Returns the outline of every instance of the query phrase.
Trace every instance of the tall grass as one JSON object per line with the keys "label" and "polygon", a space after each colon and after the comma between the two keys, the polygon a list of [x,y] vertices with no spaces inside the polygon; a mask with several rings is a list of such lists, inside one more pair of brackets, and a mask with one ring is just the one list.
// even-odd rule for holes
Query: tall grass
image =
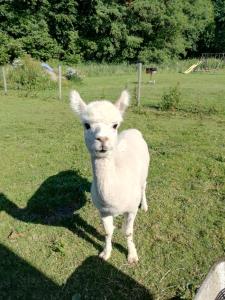
{"label": "tall grass", "polygon": [[123,74],[130,74],[134,73],[136,69],[136,65],[126,64],[103,64],[90,63],[86,64],[81,64],[76,67],[82,71],[86,76],[100,76],[105,75],[110,76],[108,75]]}
{"label": "tall grass", "polygon": [[9,88],[19,90],[29,90],[27,91],[42,89],[51,89],[55,88],[56,84],[50,79],[49,75],[45,72],[41,66],[40,62],[33,59],[29,56],[27,55],[22,58],[17,65],[12,66],[8,66],[7,71],[7,80],[9,87]]}
{"label": "tall grass", "polygon": [[[118,74],[119,75],[123,75],[128,74],[126,75],[134,74],[137,69],[137,64],[105,64],[89,63],[84,64],[80,64],[73,66],[83,74],[90,77],[95,76],[105,76],[114,75]],[[174,72],[178,73],[182,73],[194,64],[196,64],[201,58],[192,58],[194,59],[172,61],[165,63],[157,64],[153,63],[143,64],[143,71],[147,67],[157,67],[157,72],[160,73],[170,73],[168,72],[174,73]],[[218,70],[225,68],[225,61],[217,59],[209,58],[211,59],[204,60],[202,64],[200,64],[196,71],[209,71],[207,72]]]}

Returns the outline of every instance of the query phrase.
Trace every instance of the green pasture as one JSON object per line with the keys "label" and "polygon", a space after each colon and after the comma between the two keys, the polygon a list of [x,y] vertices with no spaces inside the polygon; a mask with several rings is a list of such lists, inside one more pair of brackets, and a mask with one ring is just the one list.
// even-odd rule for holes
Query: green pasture
{"label": "green pasture", "polygon": [[[214,262],[225,255],[225,77],[225,71],[193,73],[186,76],[176,70],[161,70],[154,75],[155,85],[149,83],[149,76],[142,72],[141,106],[137,107],[135,102],[136,84],[137,79],[135,67],[107,67],[79,66],[80,71],[84,76],[83,81],[71,83],[63,79],[62,102],[57,99],[57,83],[51,89],[17,90],[10,81],[8,95],[4,95],[1,82],[0,104],[0,299],[74,299],[150,299],[167,300],[192,299],[201,282]],[[126,114],[121,129],[134,127],[141,130],[148,144],[151,155],[151,163],[148,181],[147,195],[149,206],[147,214],[140,210],[135,225],[135,240],[140,260],[136,266],[130,266],[126,259],[127,252],[126,242],[121,229],[123,218],[117,217],[112,256],[106,263],[97,257],[104,244],[104,232],[97,212],[92,204],[89,190],[92,177],[90,159],[84,144],[82,127],[71,111],[68,102],[68,95],[71,88],[76,88],[85,100],[102,99],[115,100],[125,86],[129,90],[132,97],[132,103]],[[170,111],[161,111],[159,107],[162,95],[177,83],[181,92],[181,100],[177,109]]]}

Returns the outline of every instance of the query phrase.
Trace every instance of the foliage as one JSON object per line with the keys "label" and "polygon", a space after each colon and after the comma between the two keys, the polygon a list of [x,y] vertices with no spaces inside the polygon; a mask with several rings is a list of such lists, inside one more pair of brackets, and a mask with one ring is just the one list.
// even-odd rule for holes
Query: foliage
{"label": "foliage", "polygon": [[179,86],[179,84],[176,85],[176,86],[169,89],[169,91],[164,93],[162,97],[160,106],[162,110],[169,110],[173,109],[173,110],[177,108],[179,103],[181,102],[181,92]]}
{"label": "foliage", "polygon": [[18,57],[23,54],[21,42],[15,40],[5,33],[4,33],[0,31],[0,42],[1,40],[0,47],[0,65],[7,64],[5,63],[11,62],[17,57]]}
{"label": "foliage", "polygon": [[9,69],[8,76],[9,81],[12,85],[14,87],[17,89],[27,90],[44,89],[48,89],[54,87],[54,83],[50,80],[50,78],[47,73],[45,73],[41,66],[39,62],[34,60],[29,56],[27,55],[28,56],[24,56],[20,63],[17,62],[14,66]]}
{"label": "foliage", "polygon": [[215,15],[215,29],[213,37],[214,37],[212,42],[213,44],[213,46],[216,52],[224,52],[225,44],[225,2],[222,0],[213,0],[214,9]]}
{"label": "foliage", "polygon": [[61,50],[60,46],[56,43],[56,41],[50,36],[48,32],[48,28],[46,22],[42,21],[38,24],[33,25],[34,19],[31,25],[30,23],[30,25],[27,34],[18,39],[22,44],[23,45],[23,49],[33,57],[38,58],[44,61],[48,60],[51,58],[57,58],[60,56]]}
{"label": "foliage", "polygon": [[[0,8],[2,9],[0,18],[1,22],[0,29],[1,30],[6,33],[17,42],[21,44],[23,50],[31,55],[36,58],[41,58],[39,59],[45,60],[56,57],[58,58],[62,50],[60,46],[50,34],[49,31],[49,27],[47,22],[42,14],[45,12],[44,5],[40,5],[40,8],[35,12],[33,6],[29,2],[31,1],[13,1],[9,2],[4,1],[7,2]],[[33,4],[36,2],[35,0]]]}
{"label": "foliage", "polygon": [[[188,53],[195,51],[198,42],[204,35],[205,30],[210,27],[213,22],[213,11],[212,0],[183,1],[177,0],[168,1],[146,0],[121,1],[91,0],[62,0],[58,1],[16,0],[8,1],[1,1],[0,30],[21,45],[22,49],[34,57],[46,60],[53,58],[64,60],[70,63],[78,63],[82,61],[113,62],[135,62],[139,60],[146,62],[164,62],[174,58],[183,57]],[[222,2],[213,0],[216,4],[213,8],[218,12]],[[218,24],[222,24],[222,17],[217,14]],[[223,34],[223,27],[218,30],[218,37]],[[8,60],[3,51],[4,60]]]}
{"label": "foliage", "polygon": [[199,39],[196,44],[196,49],[194,49],[193,54],[199,54],[204,52],[213,53],[224,53],[225,43],[225,2],[222,0],[212,0],[213,10],[213,18],[206,27],[204,31],[200,34]]}
{"label": "foliage", "polygon": [[72,81],[75,82],[81,82],[83,79],[83,77],[81,73],[77,70],[70,67],[71,68],[67,68],[66,73],[66,75],[65,75],[67,79]]}

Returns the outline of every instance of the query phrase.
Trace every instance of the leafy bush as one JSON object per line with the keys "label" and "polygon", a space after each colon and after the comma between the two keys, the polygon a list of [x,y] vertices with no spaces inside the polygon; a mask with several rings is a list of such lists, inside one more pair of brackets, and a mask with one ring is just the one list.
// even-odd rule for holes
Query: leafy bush
{"label": "leafy bush", "polygon": [[23,52],[21,44],[18,40],[15,40],[11,38],[6,34],[0,31],[0,42],[1,40],[0,47],[0,65],[3,65],[9,62],[11,62],[16,58],[23,54]]}
{"label": "leafy bush", "polygon": [[181,100],[181,94],[179,86],[179,84],[176,85],[176,86],[169,89],[169,91],[164,93],[161,100],[160,107],[163,110],[167,110],[176,109]]}
{"label": "leafy bush", "polygon": [[67,79],[75,82],[81,82],[83,79],[83,77],[81,73],[77,70],[73,68],[69,67],[66,72],[66,75],[65,75]]}
{"label": "leafy bush", "polygon": [[32,20],[26,20],[23,25],[25,27],[24,30],[27,30],[27,34],[21,37],[20,39],[22,46],[26,53],[30,54],[32,57],[46,61],[50,59],[51,58],[59,58],[61,53],[63,51],[60,46],[56,41],[56,40],[52,38],[48,32],[48,28],[47,24],[43,19],[39,22],[34,22],[35,20],[30,19]]}
{"label": "leafy bush", "polygon": [[76,31],[69,31],[68,34],[67,40],[68,44],[66,48],[65,48],[61,58],[68,63],[72,64],[76,64],[82,61],[82,56],[80,52],[79,43],[79,39],[78,32]]}
{"label": "leafy bush", "polygon": [[29,56],[27,55],[22,59],[21,59],[19,63],[13,64],[14,66],[9,70],[8,77],[11,84],[17,89],[33,90],[38,89],[47,89],[52,88],[56,85],[55,84],[52,80],[51,82],[49,75],[45,73],[41,66],[40,62],[36,61]]}

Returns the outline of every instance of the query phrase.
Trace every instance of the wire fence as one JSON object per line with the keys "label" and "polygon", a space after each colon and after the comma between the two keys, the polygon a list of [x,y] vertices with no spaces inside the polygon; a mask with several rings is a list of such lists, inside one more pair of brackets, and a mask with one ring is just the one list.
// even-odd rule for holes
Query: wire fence
{"label": "wire fence", "polygon": [[[48,75],[44,74],[38,74],[34,72],[27,74],[26,70],[21,72],[15,69],[8,67],[2,66],[0,69],[0,86],[3,90],[6,96],[11,90],[34,90],[40,88],[40,86],[46,88],[54,88],[56,91],[58,100],[62,100],[62,70],[61,65],[59,65],[57,74],[52,72],[52,74],[47,71]],[[46,81],[45,82],[44,86],[42,81]]]}
{"label": "wire fence", "polygon": [[[0,66],[0,89],[6,95],[10,95],[13,91],[24,92],[29,96],[33,94],[46,93],[50,90],[53,97],[61,101],[65,100],[65,94],[67,99],[69,90],[74,88],[79,83],[90,82],[91,78],[95,78],[99,76],[99,78],[109,77],[110,82],[110,76],[124,76],[124,80],[127,81],[127,86],[132,94],[132,98],[136,100],[136,104],[139,105],[144,101],[140,98],[146,98],[146,86],[156,83],[155,78],[155,73],[167,74],[171,72],[180,73],[191,73],[201,71],[214,72],[225,68],[225,64],[224,55],[222,58],[207,56],[207,59],[197,67],[195,67],[197,59],[179,61],[172,63],[158,65],[152,64],[145,65],[140,63],[131,65],[125,64],[114,65],[104,64],[81,64],[74,67],[70,67],[63,65],[58,65],[53,69],[48,64],[33,60],[32,58],[28,57],[15,61],[12,65]],[[89,86],[88,91],[84,90],[84,96],[91,94],[94,98],[96,96],[98,99],[105,99],[104,96],[110,94],[116,94],[118,90],[118,85],[112,81],[107,85],[102,85],[101,89],[93,87],[93,85]],[[123,81],[121,81],[119,88],[122,88]],[[207,67],[205,67],[206,61],[207,61]]]}
{"label": "wire fence", "polygon": [[[24,61],[23,63],[19,61],[14,65],[2,66],[0,69],[0,87],[4,92],[5,95],[10,94],[10,92],[14,90],[23,91],[28,91],[50,90],[54,91],[56,99],[63,100],[63,90],[66,88],[72,87],[72,83],[76,82],[80,82],[84,79],[82,73],[72,68],[65,69],[65,67],[61,65],[54,69],[47,64],[34,61],[30,58]],[[113,66],[105,65],[100,65],[96,66],[90,65],[89,69],[85,66],[80,66],[88,73],[90,77],[94,76],[103,76],[103,74],[111,75],[116,74],[132,74],[132,77],[136,78],[136,88],[135,97],[138,105],[140,104],[141,94],[141,75],[143,70],[142,63],[128,66],[121,66],[117,65]]]}

